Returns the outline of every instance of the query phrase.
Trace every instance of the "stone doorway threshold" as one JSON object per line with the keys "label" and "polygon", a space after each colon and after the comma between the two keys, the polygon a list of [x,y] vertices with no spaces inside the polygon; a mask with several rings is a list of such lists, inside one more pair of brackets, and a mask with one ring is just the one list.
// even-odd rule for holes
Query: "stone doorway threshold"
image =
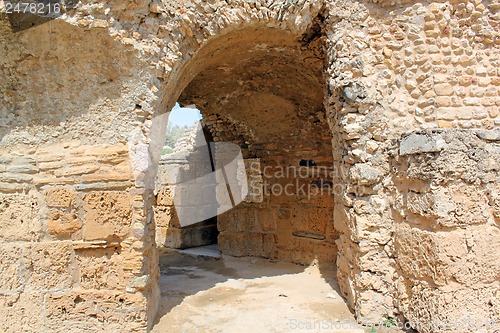
{"label": "stone doorway threshold", "polygon": [[179,253],[184,254],[185,254],[197,257],[205,257],[218,259],[222,258],[222,255],[218,248],[218,244],[210,244],[212,245],[208,245],[199,247],[190,248],[182,250],[179,250]]}
{"label": "stone doorway threshold", "polygon": [[162,253],[160,257],[160,270],[161,305],[152,332],[156,333],[235,332],[241,333],[252,332],[319,332],[354,333],[377,332],[384,333],[403,332],[395,328],[375,330],[357,325],[343,298],[339,294],[335,271],[320,271],[316,265],[308,267],[256,258],[238,258],[227,256],[221,256],[216,246],[210,246],[185,250],[174,250]]}

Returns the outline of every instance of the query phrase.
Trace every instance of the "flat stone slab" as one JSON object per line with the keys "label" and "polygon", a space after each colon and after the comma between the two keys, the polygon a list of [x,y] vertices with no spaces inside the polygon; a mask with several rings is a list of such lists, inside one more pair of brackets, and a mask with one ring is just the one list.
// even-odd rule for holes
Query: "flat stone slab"
{"label": "flat stone slab", "polygon": [[403,137],[400,143],[399,151],[400,155],[408,155],[425,153],[429,153],[440,152],[446,147],[446,143],[444,139],[440,133],[434,132],[415,132]]}
{"label": "flat stone slab", "polygon": [[179,253],[185,254],[193,256],[199,256],[215,258],[220,258],[222,257],[221,253],[218,248],[217,244],[214,244],[210,245],[181,250],[179,250]]}

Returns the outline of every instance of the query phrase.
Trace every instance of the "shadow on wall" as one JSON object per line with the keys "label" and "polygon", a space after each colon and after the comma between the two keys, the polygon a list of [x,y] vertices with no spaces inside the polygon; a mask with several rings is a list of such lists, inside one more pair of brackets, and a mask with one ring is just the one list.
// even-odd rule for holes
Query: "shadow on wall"
{"label": "shadow on wall", "polygon": [[6,73],[0,82],[0,94],[3,104],[0,108],[0,140],[7,144],[16,142],[43,143],[59,138],[70,140],[74,138],[91,140],[109,133],[110,143],[126,138],[128,131],[122,126],[134,115],[133,111],[136,106],[132,98],[128,99],[130,104],[124,108],[118,101],[127,85],[134,86],[131,82],[137,74],[132,69],[138,67],[137,59],[133,51],[126,49],[122,44],[100,29],[85,30],[59,20],[53,20],[38,26],[16,33],[12,32],[9,21],[5,15],[0,15],[0,72]]}

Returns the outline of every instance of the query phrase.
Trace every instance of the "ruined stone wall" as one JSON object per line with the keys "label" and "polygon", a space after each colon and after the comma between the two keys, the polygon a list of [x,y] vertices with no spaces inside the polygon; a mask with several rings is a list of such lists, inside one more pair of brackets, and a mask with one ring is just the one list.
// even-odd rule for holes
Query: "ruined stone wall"
{"label": "ruined stone wall", "polygon": [[500,306],[499,301],[500,262],[499,201],[500,131],[451,131],[433,130],[413,133],[403,138],[399,147],[399,155],[395,158],[393,166],[396,170],[394,178],[397,193],[395,199],[395,227],[394,246],[397,253],[398,271],[397,293],[398,305],[409,321],[420,332],[454,332],[457,325],[468,331],[494,331],[499,329]]}
{"label": "ruined stone wall", "polygon": [[[216,184],[210,182],[213,178],[203,178],[214,172],[210,157],[210,151],[208,145],[212,143],[206,141],[201,122],[194,125],[177,141],[171,154],[161,156],[155,183],[156,202],[153,208],[156,234],[156,243],[159,248],[172,248],[179,249],[214,244],[217,240],[216,213],[218,208],[216,201]],[[183,226],[176,211],[183,210],[207,210],[215,213],[200,221],[183,221]],[[197,183],[194,190],[191,186],[193,181]]]}
{"label": "ruined stone wall", "polygon": [[0,103],[0,258],[0,332],[35,332],[144,331],[152,322],[155,312],[156,278],[158,270],[150,231],[144,226],[151,225],[147,214],[148,194],[138,184],[130,153],[137,115],[141,112],[139,97],[145,87],[133,69],[140,62],[133,51],[124,49],[122,44],[101,31],[86,31],[58,20],[15,34],[10,30],[9,23],[2,14],[1,24],[0,85],[1,96]]}
{"label": "ruined stone wall", "polygon": [[[337,196],[334,221],[336,229],[340,231],[338,267],[339,283],[360,321],[378,321],[382,317],[410,317],[416,314],[412,308],[403,308],[398,301],[399,295],[394,282],[399,276],[398,248],[394,247],[394,218],[393,209],[394,195],[393,172],[390,153],[392,142],[397,142],[405,131],[423,128],[491,128],[498,127],[498,29],[498,5],[494,2],[474,2],[392,3],[382,1],[377,4],[333,2],[327,5],[330,15],[327,22],[328,52],[332,60],[327,71],[330,93],[328,100],[330,125],[334,141],[342,142],[342,148],[334,152],[334,159],[340,161],[339,172],[345,191]],[[419,317],[420,322],[427,322],[428,317]],[[468,331],[463,326],[455,330]],[[499,176],[493,170],[492,177]]]}
{"label": "ruined stone wall", "polygon": [[[317,114],[304,120],[302,127],[294,130],[300,131],[301,135],[290,135],[291,138],[273,137],[273,142],[257,142],[251,129],[245,124],[220,115],[207,114],[205,124],[216,142],[232,142],[241,146],[247,174],[248,194],[245,200],[229,211],[225,212],[216,218],[219,232],[218,244],[222,253],[235,256],[254,256],[306,264],[319,261],[325,265],[334,265],[336,258],[335,241],[338,235],[331,222],[333,214],[333,161],[331,157],[330,139],[324,115]],[[188,208],[190,204],[202,210],[205,203],[218,194],[212,184],[200,185],[199,193],[182,194],[182,183],[194,179],[193,175],[179,179],[177,183],[172,181],[173,173],[182,175],[184,170],[206,165],[206,161],[197,161],[193,136],[197,132],[187,132],[185,136],[179,140],[183,151],[175,147],[176,154],[162,156],[158,171],[157,182],[158,192],[155,212],[157,245],[172,248],[179,248],[203,245],[201,240],[188,241],[192,234],[200,235],[185,227],[181,228],[176,214],[173,195],[185,195],[186,200],[182,200]],[[212,170],[208,169],[200,173],[199,177],[209,174]],[[275,125],[272,118],[262,119]],[[224,184],[218,191],[227,191]]]}
{"label": "ruined stone wall", "polygon": [[[243,141],[243,157],[248,159],[246,165],[250,196],[254,195],[233,209],[218,216],[219,240],[219,249],[225,254],[237,256],[255,256],[281,260],[303,264],[311,264],[318,261],[325,265],[335,263],[337,250],[335,244],[338,234],[332,225],[333,209],[333,161],[331,155],[331,144],[324,114],[308,112],[303,112],[300,123],[285,130],[292,132],[288,135],[274,136],[268,141],[260,141],[251,133],[238,141],[239,132],[232,132],[227,129],[238,127],[239,121],[232,121],[209,114],[207,124],[216,140],[230,142]],[[261,121],[268,122],[275,127],[281,126],[269,115],[260,115]],[[272,104],[268,106],[271,112],[277,112]],[[256,117],[260,116],[257,109]]]}
{"label": "ruined stone wall", "polygon": [[[405,188],[394,179],[400,170],[405,184],[420,180],[431,184],[441,173],[444,156],[463,156],[464,148],[450,148],[439,153],[410,154],[399,159],[392,153],[403,132],[432,128],[491,129],[498,127],[498,86],[499,4],[495,0],[426,2],[388,1],[192,1],[84,2],[57,20],[14,34],[5,15],[0,18],[0,100],[1,206],[0,245],[2,253],[0,303],[3,330],[56,331],[145,331],[153,316],[157,270],[152,227],[152,187],[167,121],[160,116],[172,107],[192,79],[222,58],[207,58],[219,48],[224,53],[225,35],[244,29],[265,34],[272,30],[285,31],[297,40],[314,39],[325,44],[324,80],[327,84],[326,114],[332,137],[333,158],[342,190],[335,195],[334,224],[339,233],[337,261],[339,284],[359,319],[372,322],[398,316],[422,327],[446,315],[451,322],[465,314],[457,306],[459,299],[476,318],[498,320],[498,277],[492,274],[494,267],[481,258],[495,257],[489,239],[499,231],[497,218],[483,202],[495,202],[499,194],[493,190],[492,199],[476,191],[495,187],[495,181],[473,184],[453,169],[441,175],[450,179],[450,189],[463,188],[478,199],[471,209],[487,213],[470,216],[475,225],[466,225],[462,218],[449,219],[449,224],[438,231],[419,228],[438,216],[418,211],[417,205],[399,208],[396,198],[434,197],[436,207],[455,205],[462,199],[432,195],[447,189]],[[498,179],[498,170],[477,164],[486,179]],[[469,275],[457,272],[457,261],[475,267]],[[431,167],[426,179],[421,171],[405,176],[406,164],[420,170]],[[425,248],[409,249],[406,237],[428,244]],[[484,150],[495,145],[463,134]],[[93,233],[92,223],[98,221],[104,226],[102,234]],[[111,149],[113,157],[104,157],[96,148]],[[460,325],[454,332],[478,331]],[[411,264],[414,257],[420,270],[416,275]],[[100,274],[108,269],[106,276],[123,278],[101,279]],[[304,80],[283,81],[293,85]],[[422,261],[422,256],[437,263]]]}

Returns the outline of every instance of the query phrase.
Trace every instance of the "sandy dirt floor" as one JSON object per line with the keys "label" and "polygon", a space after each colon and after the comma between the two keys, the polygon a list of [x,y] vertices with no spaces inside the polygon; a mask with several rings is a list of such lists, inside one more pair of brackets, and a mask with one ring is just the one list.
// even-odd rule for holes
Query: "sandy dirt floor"
{"label": "sandy dirt floor", "polygon": [[217,259],[174,252],[161,255],[160,265],[161,271],[160,284],[162,296],[159,312],[152,332],[156,333],[229,332],[233,333],[258,332],[308,332],[381,333],[404,332],[395,328],[368,328],[357,325],[343,298],[339,294],[335,271],[321,271],[315,266],[305,267],[287,263],[275,262],[262,259],[225,257]]}

